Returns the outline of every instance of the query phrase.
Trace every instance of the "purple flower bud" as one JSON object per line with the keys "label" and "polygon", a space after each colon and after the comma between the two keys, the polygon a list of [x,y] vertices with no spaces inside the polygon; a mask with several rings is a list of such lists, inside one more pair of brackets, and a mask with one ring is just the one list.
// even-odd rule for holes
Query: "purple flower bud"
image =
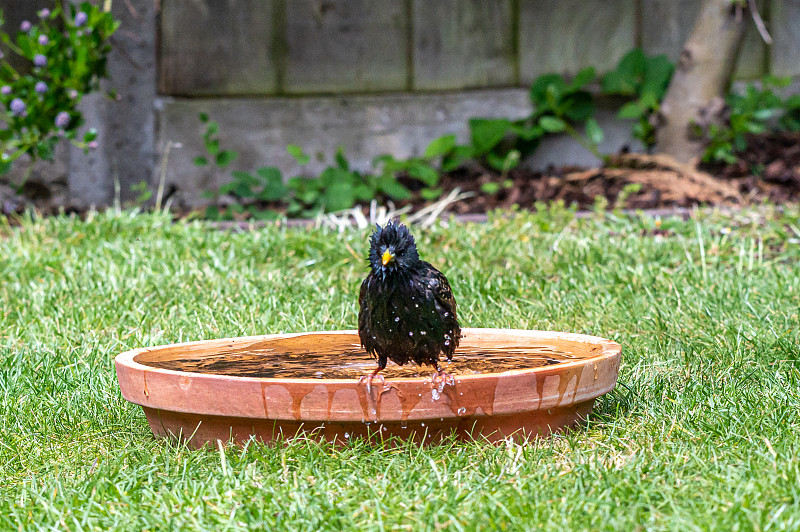
{"label": "purple flower bud", "polygon": [[16,98],[11,101],[9,108],[14,116],[24,116],[26,109],[26,105],[20,98]]}
{"label": "purple flower bud", "polygon": [[89,141],[91,142],[87,143],[87,147],[90,149],[95,149],[98,147],[98,143],[95,139],[95,141]]}
{"label": "purple flower bud", "polygon": [[48,91],[47,90],[48,88],[46,83],[42,81],[40,81],[35,84],[35,92],[40,93],[38,94],[43,94]]}
{"label": "purple flower bud", "polygon": [[88,16],[83,12],[78,12],[75,17],[74,21],[74,25],[78,27],[83,26],[88,20]]}
{"label": "purple flower bud", "polygon": [[63,129],[68,125],[70,121],[70,117],[68,113],[64,111],[58,113],[55,119],[55,123],[56,127]]}
{"label": "purple flower bud", "polygon": [[38,38],[38,43],[43,46],[45,46],[49,43],[49,39],[47,35],[40,35]]}
{"label": "purple flower bud", "polygon": [[10,86],[6,85],[5,85],[1,88],[0,89],[0,93],[3,95],[7,95],[11,93],[12,92],[12,88]]}
{"label": "purple flower bud", "polygon": [[72,99],[76,99],[78,96],[78,91],[74,89],[72,89],[68,92],[68,96]]}
{"label": "purple flower bud", "polygon": [[30,31],[32,27],[31,21],[25,20],[21,23],[20,27],[21,31],[26,32]]}
{"label": "purple flower bud", "polygon": [[45,19],[49,17],[51,12],[50,11],[50,10],[46,8],[39,11],[38,16],[43,19]]}
{"label": "purple flower bud", "polygon": [[40,67],[44,67],[47,63],[47,59],[45,55],[41,54],[36,54],[34,57],[33,62],[35,66]]}

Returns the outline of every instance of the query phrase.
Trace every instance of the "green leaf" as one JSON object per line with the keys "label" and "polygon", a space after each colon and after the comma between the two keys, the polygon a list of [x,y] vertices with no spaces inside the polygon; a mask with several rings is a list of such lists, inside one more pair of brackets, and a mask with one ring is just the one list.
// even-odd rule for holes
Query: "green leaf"
{"label": "green leaf", "polygon": [[221,219],[219,207],[212,205],[206,207],[205,212],[205,218],[212,220],[217,220]]}
{"label": "green leaf", "polygon": [[213,156],[216,157],[220,150],[219,147],[219,140],[211,140],[206,142],[205,146],[208,153]]}
{"label": "green leaf", "polygon": [[312,189],[303,191],[296,194],[296,198],[303,203],[307,205],[314,205],[316,201],[320,198],[320,192]]}
{"label": "green leaf", "polygon": [[302,204],[295,200],[291,200],[287,208],[287,215],[293,216],[301,212],[303,208]]}
{"label": "green leaf", "polygon": [[209,122],[208,121],[209,119],[209,115],[208,114],[204,112],[200,112],[199,115],[199,120],[203,123]]}
{"label": "green leaf", "polygon": [[357,201],[367,202],[375,198],[375,190],[366,184],[363,183],[358,185],[353,188],[353,193]]}
{"label": "green leaf", "polygon": [[505,172],[518,166],[520,160],[521,154],[518,150],[510,150],[508,153],[502,156],[492,153],[487,154],[486,159],[490,166],[498,171]]}
{"label": "green leaf", "polygon": [[637,101],[629,102],[623,105],[620,109],[617,115],[619,119],[637,119],[643,116],[643,112]]}
{"label": "green leaf", "polygon": [[586,120],[585,127],[585,132],[587,137],[592,143],[597,144],[602,142],[604,138],[604,133],[602,129],[594,118],[590,118]]}
{"label": "green leaf", "polygon": [[330,166],[325,168],[319,177],[319,181],[327,188],[339,183],[344,183],[351,187],[355,181],[353,173],[338,167],[332,167]]}
{"label": "green leaf", "polygon": [[596,79],[596,73],[594,67],[587,67],[578,72],[569,85],[567,89],[573,90],[577,90],[590,83]]}
{"label": "green leaf", "polygon": [[647,58],[644,64],[644,79],[641,89],[641,94],[653,94],[656,100],[660,101],[664,96],[674,71],[674,65],[665,54],[653,57]]}
{"label": "green leaf", "polygon": [[429,166],[421,164],[410,167],[408,171],[409,176],[410,176],[421,181],[428,186],[435,186],[439,180],[439,173],[433,168]]}
{"label": "green leaf", "polygon": [[410,191],[393,177],[391,176],[384,176],[377,179],[378,189],[384,194],[390,198],[396,200],[403,200],[411,197]]}
{"label": "green leaf", "polygon": [[193,159],[193,163],[197,166],[204,166],[208,164],[208,161],[206,157],[198,156]]}
{"label": "green leaf", "polygon": [[355,199],[353,188],[349,183],[343,182],[337,182],[328,187],[324,192],[322,198],[327,212],[335,212],[350,208],[354,205]]}
{"label": "green leaf", "polygon": [[264,182],[270,185],[280,183],[283,181],[281,172],[278,168],[274,167],[260,167],[255,172]]}
{"label": "green leaf", "polygon": [[500,184],[495,182],[488,182],[481,185],[481,191],[489,195],[494,195],[498,193],[500,189]]}
{"label": "green leaf", "polygon": [[460,167],[467,161],[475,157],[475,156],[472,146],[460,145],[455,147],[451,153],[446,155],[442,160],[441,169],[444,172],[450,172]]}
{"label": "green leaf", "polygon": [[539,119],[539,124],[546,132],[551,133],[559,133],[565,131],[567,128],[567,124],[561,119],[556,117],[550,116],[544,116]]}
{"label": "green leaf", "polygon": [[230,150],[224,150],[219,152],[216,156],[216,163],[219,167],[223,168],[229,165],[234,160],[238,157],[238,153]]}
{"label": "green leaf", "polygon": [[531,87],[530,94],[532,103],[538,108],[547,105],[547,101],[548,93],[554,96],[558,99],[566,88],[566,83],[563,77],[558,74],[545,74],[535,79]]}
{"label": "green leaf", "polygon": [[310,156],[304,152],[302,148],[296,145],[291,144],[287,146],[287,151],[295,160],[299,165],[303,166],[309,163],[310,160]]}
{"label": "green leaf", "polygon": [[433,158],[443,156],[451,152],[456,147],[456,135],[450,134],[438,138],[432,141],[426,148],[424,154],[424,158]]}
{"label": "green leaf", "polygon": [[483,155],[492,149],[503,140],[505,136],[511,129],[512,123],[506,119],[482,119],[474,118],[469,121],[471,136],[471,140],[475,156]]}
{"label": "green leaf", "polygon": [[618,64],[616,71],[626,80],[633,85],[637,85],[637,78],[643,74],[646,59],[643,51],[639,48],[634,48],[623,57]]}
{"label": "green leaf", "polygon": [[753,114],[753,119],[763,121],[769,120],[771,118],[778,115],[780,113],[780,109],[758,109]]}
{"label": "green leaf", "polygon": [[259,209],[255,206],[251,206],[247,209],[254,219],[263,221],[266,220],[275,220],[279,218],[279,213],[275,211],[268,209]]}
{"label": "green leaf", "polygon": [[231,174],[234,180],[242,183],[246,183],[250,185],[255,185],[260,182],[251,174],[247,172],[241,171],[233,171]]}
{"label": "green leaf", "polygon": [[344,154],[344,146],[339,146],[335,154],[335,160],[339,168],[346,171],[350,169],[349,163]]}
{"label": "green leaf", "polygon": [[218,124],[215,120],[214,122],[210,122],[207,127],[205,134],[206,137],[209,138],[213,135],[219,132],[219,126]]}
{"label": "green leaf", "polygon": [[420,190],[420,195],[424,200],[429,201],[434,201],[438,199],[442,196],[443,190],[442,188],[427,188],[427,187]]}
{"label": "green leaf", "polygon": [[541,138],[544,134],[543,129],[539,127],[526,124],[513,124],[511,131],[519,137],[524,140],[529,141],[534,139]]}
{"label": "green leaf", "polygon": [[86,143],[93,141],[97,139],[98,133],[96,129],[92,128],[86,132],[83,138],[83,142],[88,142]]}
{"label": "green leaf", "polygon": [[570,120],[578,122],[585,120],[594,114],[595,108],[594,101],[592,95],[585,91],[579,91],[565,96],[558,104],[556,116],[564,116]]}

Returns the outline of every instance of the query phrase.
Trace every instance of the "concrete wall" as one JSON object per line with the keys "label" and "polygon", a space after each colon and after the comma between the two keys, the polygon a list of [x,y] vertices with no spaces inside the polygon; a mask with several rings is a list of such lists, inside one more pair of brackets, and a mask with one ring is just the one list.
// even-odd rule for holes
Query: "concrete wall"
{"label": "concrete wall", "polygon": [[[222,146],[241,152],[234,166],[247,171],[263,165],[276,165],[292,176],[298,170],[284,148],[291,142],[329,158],[340,144],[357,167],[366,168],[373,156],[388,152],[401,156],[420,153],[431,139],[450,132],[464,139],[470,116],[521,116],[530,111],[526,88],[537,75],[552,71],[569,74],[591,64],[603,72],[634,46],[676,58],[692,24],[700,0],[116,0],[112,11],[123,23],[115,38],[108,85],[119,91],[117,102],[92,97],[83,104],[90,122],[101,131],[100,148],[89,158],[70,152],[60,168],[68,171],[69,194],[80,203],[108,204],[114,198],[116,182],[122,199],[134,197],[130,187],[144,180],[156,186],[165,145],[174,145],[165,163],[167,184],[178,190],[178,198],[188,204],[201,203],[201,190],[218,185],[226,176],[193,167],[191,160],[202,153],[198,112],[205,111],[220,123]],[[776,44],[767,48],[753,30],[748,34],[737,67],[737,78],[754,79],[767,72],[800,77],[800,3],[796,0],[762,0],[760,4]],[[531,164],[590,163],[592,157],[565,139],[545,142]],[[608,129],[604,149],[613,150],[630,141],[625,127],[613,124],[613,113],[605,109],[599,116]],[[0,0],[0,5],[20,18],[34,3]],[[311,172],[323,163],[313,162]]]}

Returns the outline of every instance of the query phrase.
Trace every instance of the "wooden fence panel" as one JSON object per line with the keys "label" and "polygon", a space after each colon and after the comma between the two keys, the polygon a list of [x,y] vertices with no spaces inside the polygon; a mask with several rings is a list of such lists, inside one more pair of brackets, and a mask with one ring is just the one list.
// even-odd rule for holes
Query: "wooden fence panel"
{"label": "wooden fence panel", "polygon": [[549,0],[520,0],[519,40],[520,44],[520,65],[522,81],[527,82],[544,73],[555,72],[565,74],[573,74],[584,67],[593,66],[600,72],[613,68],[621,57],[635,45],[636,0],[563,0],[556,2]]}
{"label": "wooden fence panel", "polygon": [[289,93],[360,92],[404,90],[410,87],[408,64],[409,37],[408,32],[409,15],[406,2],[395,0],[347,0],[331,1],[309,0],[289,0],[287,4],[287,25],[288,55],[286,59],[285,90]]}
{"label": "wooden fence panel", "polygon": [[277,0],[162,0],[161,11],[160,92],[173,95],[245,95],[276,93],[278,78],[274,62],[273,13]]}
{"label": "wooden fence panel", "polygon": [[515,28],[512,0],[415,0],[413,6],[414,52],[414,88],[423,90],[456,89],[471,87],[511,86],[517,83]]}
{"label": "wooden fence panel", "polygon": [[770,50],[771,54],[772,73],[779,76],[800,76],[800,2],[796,0],[773,0],[771,7],[771,26],[773,34],[774,42]]}

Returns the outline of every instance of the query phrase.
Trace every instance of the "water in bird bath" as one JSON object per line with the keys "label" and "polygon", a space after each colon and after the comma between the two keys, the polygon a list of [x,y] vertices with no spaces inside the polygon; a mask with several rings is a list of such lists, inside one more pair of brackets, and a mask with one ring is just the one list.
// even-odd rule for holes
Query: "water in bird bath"
{"label": "water in bird bath", "polygon": [[[136,355],[135,361],[146,366],[183,372],[222,375],[238,377],[328,379],[356,379],[374,370],[377,362],[361,348],[358,334],[304,334],[302,335],[250,343],[245,345],[228,345],[213,350],[192,352],[152,351]],[[509,345],[489,347],[475,347],[467,345],[457,350],[452,361],[441,360],[440,367],[452,376],[495,373],[553,365],[590,356],[588,351],[563,352],[550,345]],[[400,367],[390,362],[383,372],[384,378],[430,377],[433,368],[410,363]]]}

